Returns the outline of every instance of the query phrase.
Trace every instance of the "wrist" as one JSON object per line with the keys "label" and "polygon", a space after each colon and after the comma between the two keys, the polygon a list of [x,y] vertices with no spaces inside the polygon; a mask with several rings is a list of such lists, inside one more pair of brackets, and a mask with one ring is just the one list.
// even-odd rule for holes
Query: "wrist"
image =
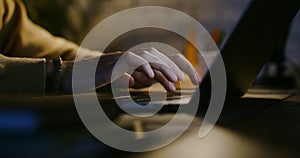
{"label": "wrist", "polygon": [[46,63],[46,92],[47,96],[49,94],[53,94],[52,90],[53,88],[53,80],[54,72],[55,68],[52,60],[47,60]]}
{"label": "wrist", "polygon": [[72,73],[74,62],[75,61],[63,61],[62,64],[62,73],[60,81],[59,90],[63,93],[72,93]]}
{"label": "wrist", "polygon": [[56,95],[62,93],[63,93],[62,87],[61,87],[64,83],[64,72],[64,63],[60,57],[57,57],[52,60],[46,61],[46,94],[51,95]]}

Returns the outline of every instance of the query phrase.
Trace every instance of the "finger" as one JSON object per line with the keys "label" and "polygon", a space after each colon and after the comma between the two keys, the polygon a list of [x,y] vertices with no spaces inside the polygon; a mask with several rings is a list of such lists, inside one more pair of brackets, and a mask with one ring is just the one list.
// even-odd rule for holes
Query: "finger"
{"label": "finger", "polygon": [[129,69],[141,67],[141,68],[146,75],[147,77],[152,78],[154,77],[154,73],[151,67],[151,66],[148,61],[137,55],[132,53],[133,52],[126,52],[126,54],[124,56],[126,64],[127,65],[130,67]]}
{"label": "finger", "polygon": [[160,71],[154,70],[155,75],[155,79],[162,85],[163,85],[166,90],[169,91],[175,92],[176,90],[176,88],[174,84],[165,78],[165,77]]}
{"label": "finger", "polygon": [[175,65],[178,63],[175,63],[169,58],[165,55],[156,49],[152,47],[147,49],[146,49],[149,53],[154,55],[155,56],[156,56],[163,61],[174,71],[177,76],[179,80],[184,80],[185,78],[185,77],[183,73],[178,66],[179,65]]}
{"label": "finger", "polygon": [[142,52],[138,54],[138,55],[142,57],[150,63],[151,67],[161,72],[166,76],[168,80],[174,82],[178,81],[178,78],[175,72],[165,63],[157,57],[151,54],[147,51],[142,51]]}
{"label": "finger", "polygon": [[135,81],[133,77],[130,75],[126,73],[123,73],[125,74],[118,79],[118,80],[120,84],[125,85],[129,85],[129,87],[132,87],[133,86]]}
{"label": "finger", "polygon": [[158,82],[154,79],[149,78],[146,76],[145,75],[143,72],[135,71],[131,76],[134,78],[135,82],[134,88],[135,86],[136,88],[136,86],[140,88],[143,87],[148,87],[154,84],[155,83],[156,83]]}
{"label": "finger", "polygon": [[198,85],[201,80],[201,79],[198,73],[187,59],[181,54],[178,54],[168,57],[173,60],[178,65],[180,69],[184,71],[189,77],[193,83],[193,84]]}

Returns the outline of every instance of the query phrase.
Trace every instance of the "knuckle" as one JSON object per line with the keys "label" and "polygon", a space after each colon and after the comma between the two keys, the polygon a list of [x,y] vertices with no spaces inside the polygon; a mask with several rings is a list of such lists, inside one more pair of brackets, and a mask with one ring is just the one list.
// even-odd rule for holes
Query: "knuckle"
{"label": "knuckle", "polygon": [[130,51],[126,51],[128,52],[125,52],[125,54],[129,55],[133,55],[134,53]]}
{"label": "knuckle", "polygon": [[129,57],[133,55],[133,53],[129,51],[128,51],[124,53],[124,57]]}
{"label": "knuckle", "polygon": [[149,50],[155,51],[156,49],[154,47],[150,47]]}
{"label": "knuckle", "polygon": [[183,57],[183,55],[181,54],[176,54],[172,56],[175,57],[173,58],[179,59]]}
{"label": "knuckle", "polygon": [[149,56],[147,51],[143,50],[144,51],[140,51],[137,53],[135,54],[137,55],[144,58],[148,56]]}
{"label": "knuckle", "polygon": [[148,51],[144,50],[141,52],[141,55],[149,55],[150,53]]}
{"label": "knuckle", "polygon": [[124,52],[118,51],[117,51],[114,53],[121,54]]}
{"label": "knuckle", "polygon": [[147,49],[149,52],[160,52],[156,49],[157,48],[151,47]]}

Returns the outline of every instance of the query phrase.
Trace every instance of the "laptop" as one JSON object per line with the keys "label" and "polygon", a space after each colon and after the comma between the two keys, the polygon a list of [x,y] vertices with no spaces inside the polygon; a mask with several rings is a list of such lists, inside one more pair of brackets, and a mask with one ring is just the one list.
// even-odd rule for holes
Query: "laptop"
{"label": "laptop", "polygon": [[[275,45],[280,38],[280,34],[277,32],[283,32],[289,28],[294,16],[296,15],[299,9],[300,2],[296,0],[290,0],[286,1],[282,0],[275,2],[271,0],[254,0],[250,2],[248,7],[243,14],[237,24],[223,44],[221,50],[221,56],[216,57],[215,61],[219,61],[222,56],[225,65],[227,81],[226,100],[226,105],[233,100],[236,100],[243,96],[251,86],[255,80],[258,73],[270,57],[275,48]],[[175,94],[169,93],[168,99],[172,100],[173,107],[176,107],[176,98],[179,102],[184,97],[190,97],[192,101],[200,95],[200,106],[204,112],[207,108],[210,101],[211,85],[211,78],[210,73],[207,72],[199,86],[200,92],[195,92],[194,96]],[[131,97],[135,98],[135,101],[143,105],[149,102],[149,96],[139,93],[132,93]],[[218,65],[213,62],[209,69],[212,71],[218,72]],[[171,109],[172,106],[167,106],[163,109],[168,112],[167,108]],[[160,97],[156,98],[159,102]],[[158,92],[157,96],[160,96]]]}
{"label": "laptop", "polygon": [[[227,86],[225,104],[225,110],[231,107],[236,108],[240,106],[239,108],[243,109],[243,104],[239,105],[240,98],[244,95],[254,82],[258,73],[270,57],[276,47],[276,45],[280,39],[280,33],[288,29],[294,17],[297,13],[300,6],[300,2],[297,0],[281,0],[277,1],[267,0],[252,0],[235,27],[224,43],[221,49],[221,54],[225,65],[227,80]],[[210,77],[208,74],[204,79],[200,86],[200,92],[201,96],[200,101],[200,107],[202,107],[202,114],[206,112],[207,106],[210,100],[209,91],[210,93]],[[238,106],[232,103],[237,101]],[[214,70],[214,63],[211,69]],[[255,101],[256,105],[257,101]]]}

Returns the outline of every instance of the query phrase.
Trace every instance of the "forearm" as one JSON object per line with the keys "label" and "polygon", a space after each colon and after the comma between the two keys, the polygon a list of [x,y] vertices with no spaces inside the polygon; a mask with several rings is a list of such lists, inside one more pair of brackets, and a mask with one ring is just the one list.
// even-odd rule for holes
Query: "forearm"
{"label": "forearm", "polygon": [[45,76],[46,70],[45,65],[46,59],[20,58],[12,58],[6,57],[0,54],[0,93],[2,94],[9,95],[13,94],[14,95],[45,95],[45,88],[46,74]]}
{"label": "forearm", "polygon": [[[27,58],[7,57],[1,54],[0,55],[0,94],[11,95],[37,95],[41,96],[45,95],[62,94],[68,94],[72,92],[72,73],[74,61],[73,60],[67,61],[63,61],[61,76],[57,84],[57,90],[55,90],[56,84],[51,84],[55,79],[55,72],[57,71],[57,67],[53,64],[53,60],[47,60],[44,58]],[[58,93],[54,92],[57,91]]]}

